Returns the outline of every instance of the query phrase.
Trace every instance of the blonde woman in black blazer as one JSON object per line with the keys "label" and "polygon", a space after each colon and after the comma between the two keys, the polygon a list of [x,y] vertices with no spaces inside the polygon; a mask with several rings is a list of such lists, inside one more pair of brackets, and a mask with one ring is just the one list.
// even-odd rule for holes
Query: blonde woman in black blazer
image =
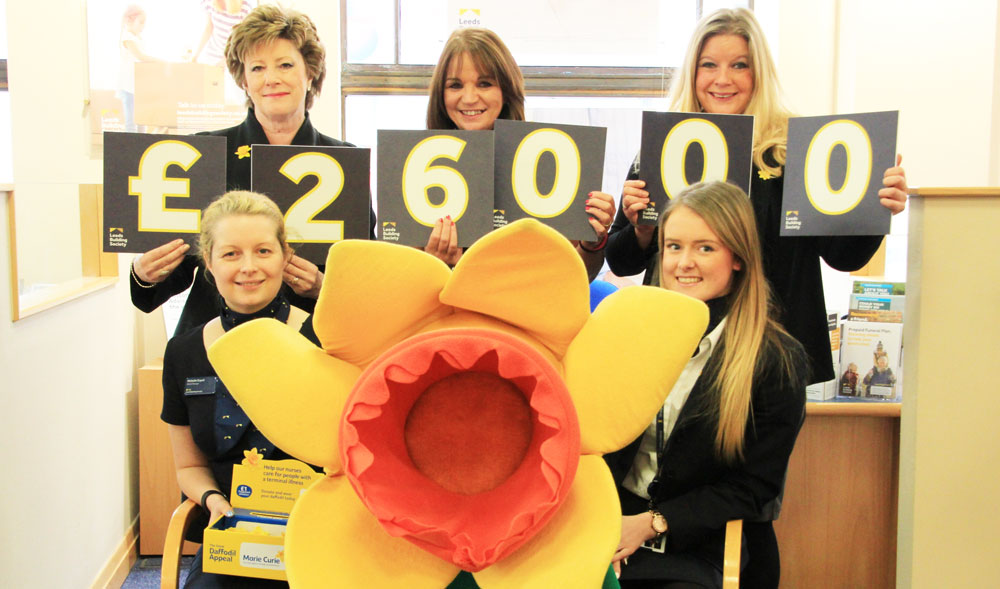
{"label": "blonde woman in black blazer", "polygon": [[720,587],[725,526],[728,520],[743,519],[756,548],[744,550],[745,561],[752,561],[776,587],[779,565],[772,523],[776,498],[780,495],[789,458],[804,417],[806,360],[800,345],[772,318],[753,210],[745,194],[735,186],[718,182],[694,185],[671,201],[659,224],[661,286],[703,300],[710,308],[710,324],[702,341],[665,403],[663,412],[639,439],[622,451],[607,458],[618,483],[623,511],[622,539],[613,561],[621,573],[622,588]]}

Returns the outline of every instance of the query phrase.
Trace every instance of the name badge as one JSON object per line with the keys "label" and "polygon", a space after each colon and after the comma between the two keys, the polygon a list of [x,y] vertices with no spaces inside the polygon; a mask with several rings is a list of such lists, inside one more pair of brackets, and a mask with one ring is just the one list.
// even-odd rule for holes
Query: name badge
{"label": "name badge", "polygon": [[184,393],[185,396],[194,396],[213,395],[216,391],[219,381],[218,377],[212,376],[206,376],[204,377],[192,377],[186,378]]}

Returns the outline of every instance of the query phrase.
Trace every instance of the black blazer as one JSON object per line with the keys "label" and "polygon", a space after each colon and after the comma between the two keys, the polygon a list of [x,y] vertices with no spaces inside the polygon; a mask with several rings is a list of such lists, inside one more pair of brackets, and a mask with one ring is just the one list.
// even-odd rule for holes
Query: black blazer
{"label": "black blazer", "polygon": [[[803,373],[801,377],[782,374],[774,353],[762,352],[762,364],[754,381],[750,415],[747,424],[743,462],[729,466],[715,454],[716,421],[707,415],[708,393],[706,386],[710,379],[712,360],[697,381],[680,413],[676,425],[666,440],[652,501],[668,522],[667,553],[690,552],[714,564],[721,570],[726,524],[728,520],[770,521],[769,505],[781,492],[790,455],[804,419],[806,359],[801,347],[793,338],[782,337],[782,345],[790,349]],[[619,486],[631,467],[639,446],[641,437],[624,449],[606,457],[621,494],[636,497]],[[629,515],[645,511],[649,505],[636,505],[634,500],[623,505],[623,513]],[[721,357],[721,346],[713,354],[714,359]]]}

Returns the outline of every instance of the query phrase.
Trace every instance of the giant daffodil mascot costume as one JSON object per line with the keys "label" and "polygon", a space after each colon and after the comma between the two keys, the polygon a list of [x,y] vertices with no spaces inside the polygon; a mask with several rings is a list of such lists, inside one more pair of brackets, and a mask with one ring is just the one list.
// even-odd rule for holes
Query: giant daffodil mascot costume
{"label": "giant daffodil mascot costume", "polygon": [[468,249],[454,269],[418,249],[380,242],[344,241],[330,247],[324,284],[315,309],[314,325],[322,350],[277,320],[261,319],[233,329],[213,345],[208,354],[219,375],[253,421],[272,442],[303,461],[325,467],[326,473],[299,498],[289,518],[285,546],[288,580],[293,587],[445,588],[464,570],[483,588],[601,587],[620,536],[621,516],[614,482],[601,456],[634,440],[652,420],[705,330],[709,314],[702,302],[661,289],[633,286],[610,295],[590,315],[586,270],[570,243],[555,231],[533,220],[522,220],[490,233]]}

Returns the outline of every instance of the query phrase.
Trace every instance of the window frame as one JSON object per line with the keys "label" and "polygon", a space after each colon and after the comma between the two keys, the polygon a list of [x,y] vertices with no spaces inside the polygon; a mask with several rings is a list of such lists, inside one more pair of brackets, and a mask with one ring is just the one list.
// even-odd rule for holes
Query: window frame
{"label": "window frame", "polygon": [[[666,96],[677,67],[525,66],[520,68],[524,77],[526,95],[561,97],[626,97],[657,98]],[[348,95],[425,95],[429,87],[434,65],[400,65],[400,0],[394,0],[394,64],[360,64],[347,62],[347,35],[348,31],[347,0],[340,0],[341,134],[346,133],[346,106]],[[696,19],[700,19],[703,13],[703,0],[693,0],[696,6]],[[753,0],[749,0],[749,8],[753,10]]]}

